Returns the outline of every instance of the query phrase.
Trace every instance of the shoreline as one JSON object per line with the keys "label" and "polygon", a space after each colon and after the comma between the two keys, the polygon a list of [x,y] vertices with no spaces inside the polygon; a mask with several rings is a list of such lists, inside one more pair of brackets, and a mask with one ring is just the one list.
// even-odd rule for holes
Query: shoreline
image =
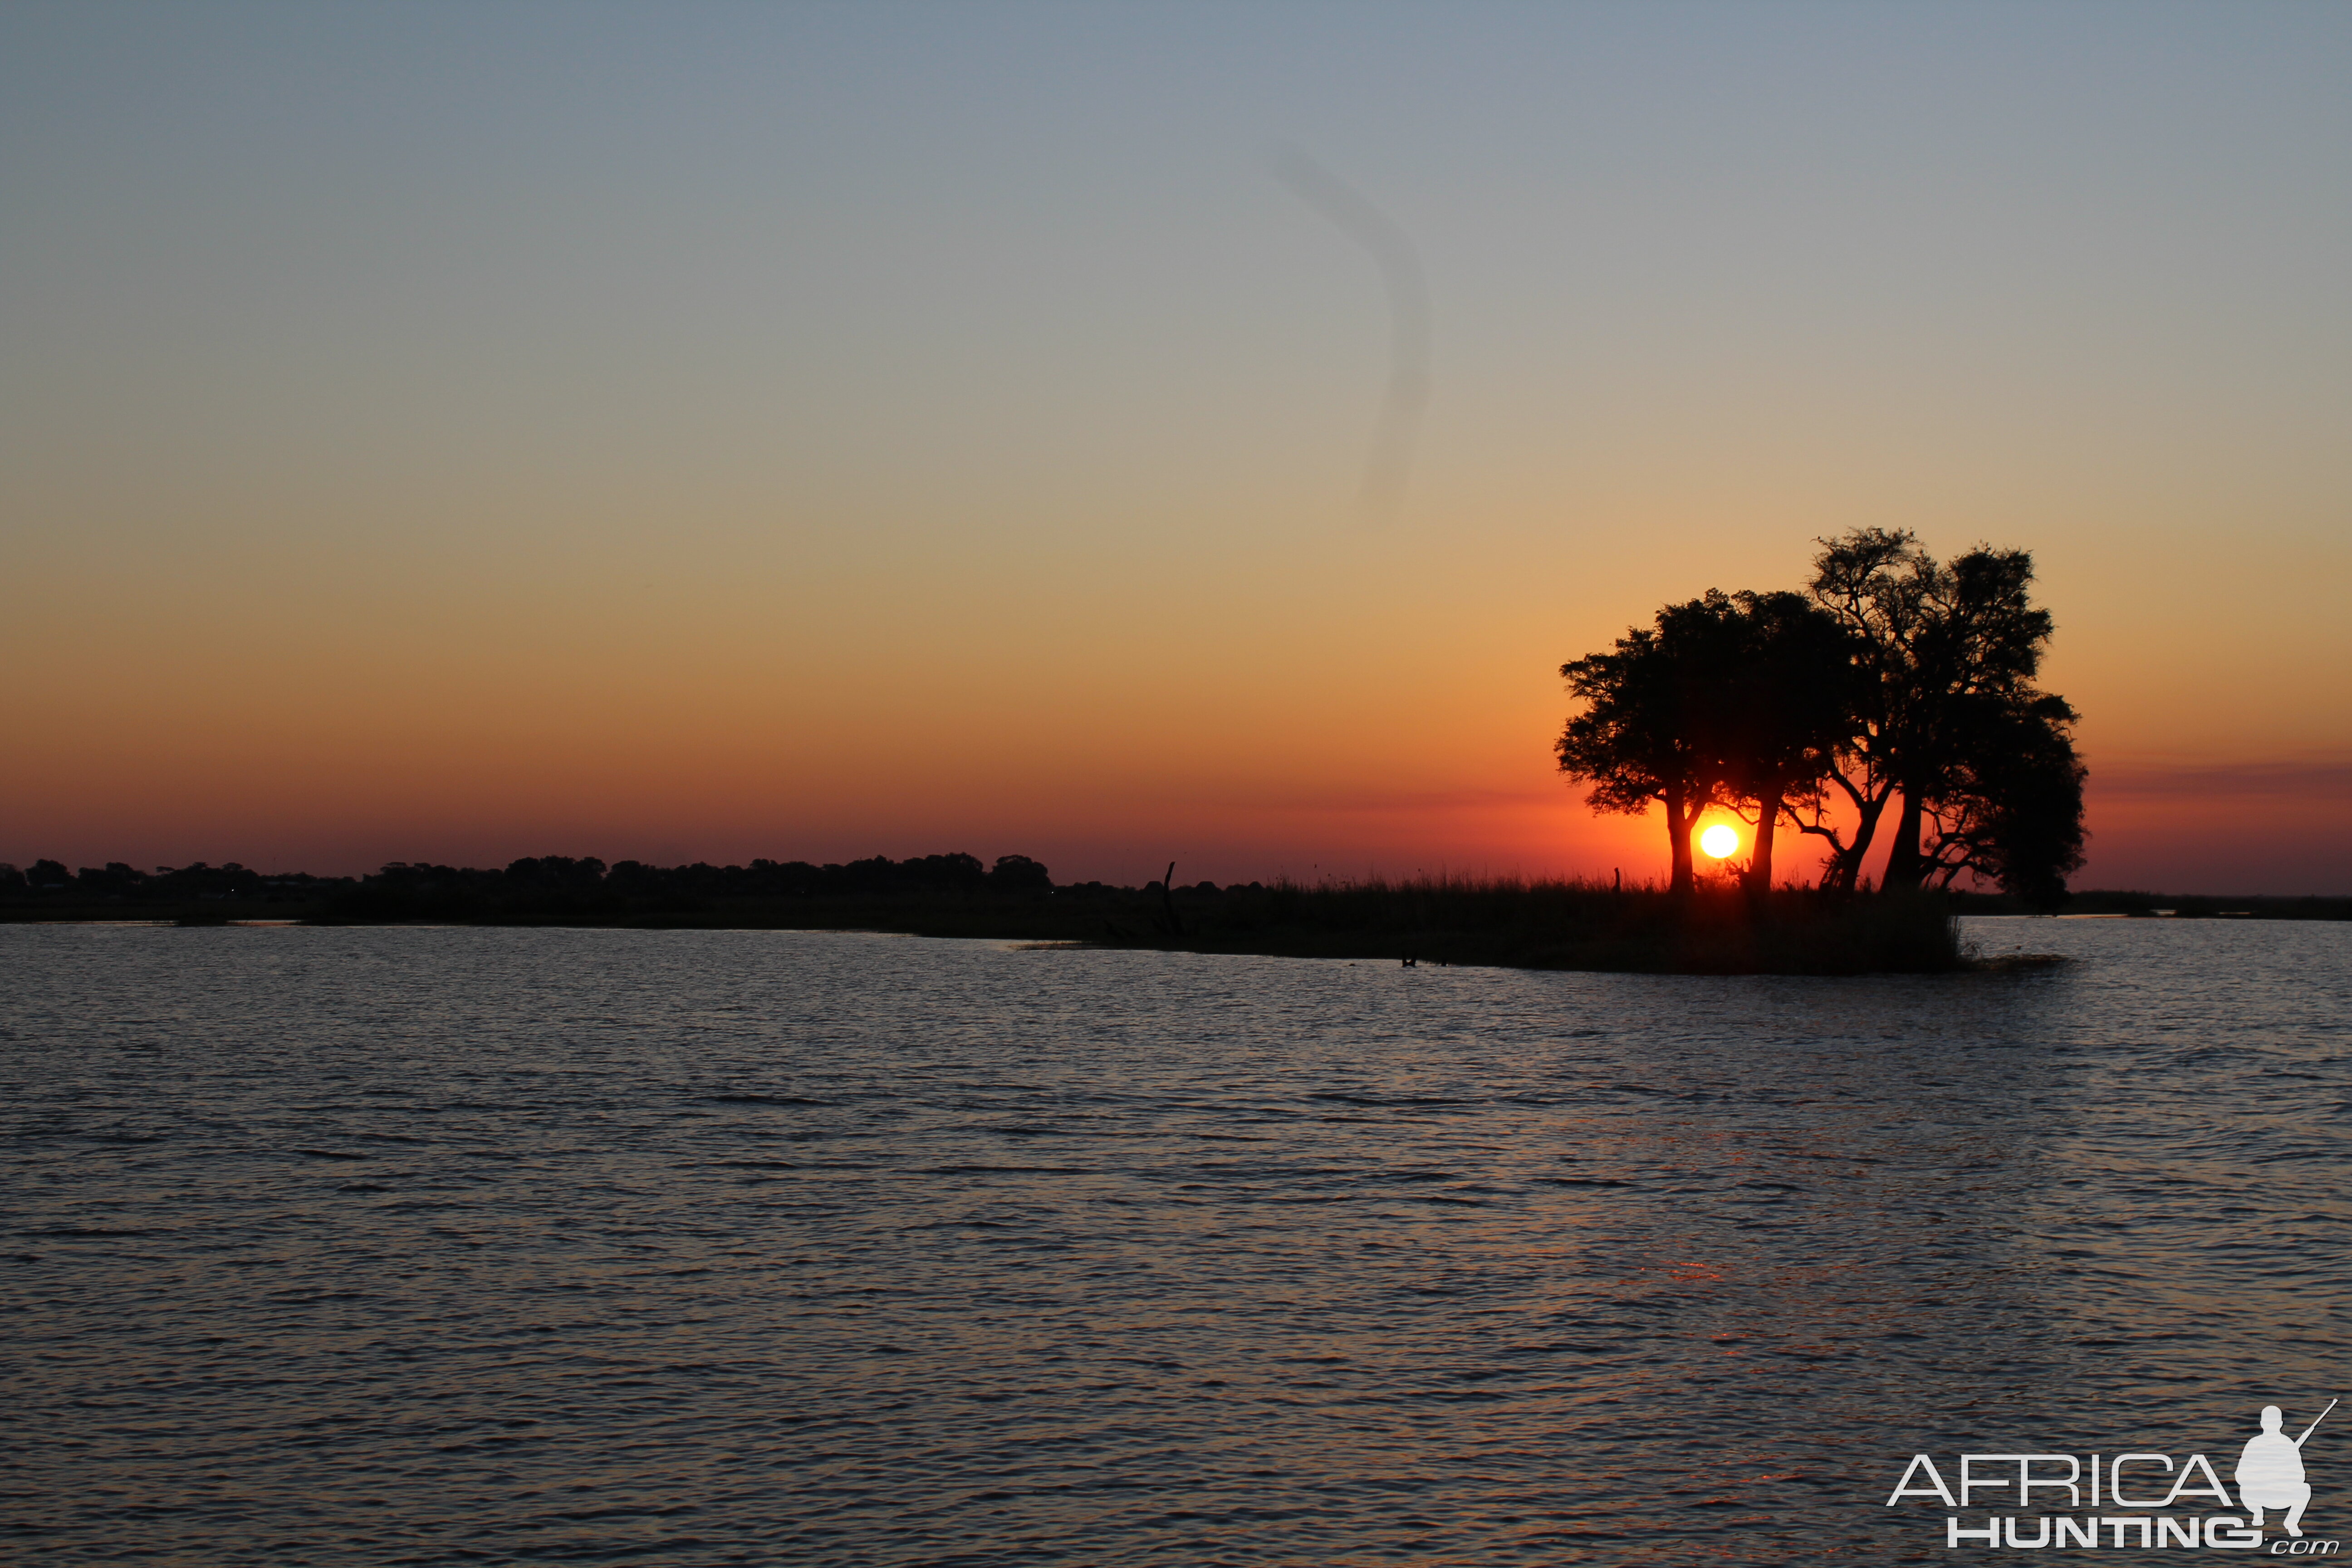
{"label": "shoreline", "polygon": [[[1758,902],[1719,883],[1680,901],[1658,890],[1586,883],[1422,882],[1127,889],[1093,884],[1014,890],[910,889],[890,892],[642,897],[606,886],[562,889],[430,883],[272,889],[262,895],[140,900],[46,895],[0,900],[0,923],[520,926],[595,929],[851,931],[1108,949],[1143,949],[1367,962],[1612,973],[1812,974],[2015,973],[2051,968],[2062,961],[2031,954],[1984,955],[1969,951],[1955,917],[2031,914],[2009,899],[1982,893],[1835,896],[1786,888]],[[2093,891],[2074,897],[2057,919],[2328,920],[2352,919],[2352,899],[2223,897]]]}
{"label": "shoreline", "polygon": [[1079,889],[1000,894],[918,894],[725,899],[648,904],[592,894],[491,900],[439,897],[218,900],[148,904],[0,904],[0,923],[99,922],[216,927],[233,924],[523,926],[593,929],[856,931],[1114,950],[1136,949],[1416,964],[1617,973],[1815,974],[2009,973],[2057,962],[2012,954],[1990,961],[1968,952],[1955,923],[1955,900],[1938,895],[1835,897],[1789,889],[1755,901],[1730,889],[1711,889],[1680,900],[1658,891],[1567,884],[1420,883],[1198,890]]}

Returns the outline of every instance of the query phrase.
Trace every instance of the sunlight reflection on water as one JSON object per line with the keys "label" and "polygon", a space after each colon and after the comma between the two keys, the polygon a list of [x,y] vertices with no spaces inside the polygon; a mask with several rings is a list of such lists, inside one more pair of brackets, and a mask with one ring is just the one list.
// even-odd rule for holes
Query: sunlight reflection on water
{"label": "sunlight reflection on water", "polygon": [[[1941,1533],[1880,1506],[1913,1451],[2092,1449],[2128,1436],[2213,1451],[2266,1399],[2344,1391],[2346,1050],[2352,929],[2282,923],[1984,921],[1979,941],[2078,954],[2068,970],[2026,976],[1822,980],[1604,976],[1118,952],[796,932],[0,928],[10,1408],[21,1428],[0,1536],[23,1561],[1000,1563],[1912,1562],[1944,1556]],[[2351,1466],[2314,1454],[2320,1533],[2342,1533]]]}

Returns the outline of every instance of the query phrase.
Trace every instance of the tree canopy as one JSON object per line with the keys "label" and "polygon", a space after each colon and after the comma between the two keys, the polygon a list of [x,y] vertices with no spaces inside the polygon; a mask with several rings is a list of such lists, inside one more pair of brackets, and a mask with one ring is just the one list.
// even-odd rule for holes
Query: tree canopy
{"label": "tree canopy", "polygon": [[2029,552],[1979,546],[1944,564],[1906,532],[1865,528],[1822,543],[1806,592],[1718,592],[1659,609],[1651,626],[1632,628],[1610,648],[1562,666],[1561,673],[1585,710],[1570,720],[1554,749],[1562,773],[1589,784],[1595,810],[1641,813],[1655,801],[1664,808],[1674,890],[1694,886],[1690,831],[1710,805],[1738,811],[1757,830],[1745,880],[1759,892],[1770,887],[1777,830],[1783,819],[1828,843],[1824,886],[1853,891],[1890,806],[1895,810],[1882,886],[1947,886],[1966,873],[2042,904],[2063,897],[2065,877],[2082,864],[2084,769],[2074,751],[2072,706],[2032,685],[2054,623],[2029,599],[2034,569]]}
{"label": "tree canopy", "polygon": [[1654,802],[1664,806],[1670,846],[1672,888],[1685,891],[1693,884],[1690,834],[1699,813],[1717,800],[1720,786],[1707,760],[1706,670],[1712,666],[1711,651],[1703,646],[1713,613],[1706,599],[1660,610],[1655,628],[1633,627],[1611,648],[1561,667],[1571,691],[1588,704],[1584,712],[1570,720],[1554,749],[1562,772],[1593,784],[1587,799],[1596,811],[1639,814]]}
{"label": "tree canopy", "polygon": [[1561,673],[1588,709],[1569,723],[1555,749],[1563,773],[1592,782],[1590,801],[1599,810],[1639,813],[1654,801],[1664,806],[1672,853],[1671,888],[1686,891],[1694,882],[1688,832],[1706,807],[1744,800],[1768,802],[1749,876],[1756,886],[1769,886],[1773,828],[1792,793],[1805,802],[1844,738],[1854,655],[1841,626],[1799,594],[1710,591],[1700,598],[1660,609],[1653,627],[1633,627],[1610,650],[1565,665]]}

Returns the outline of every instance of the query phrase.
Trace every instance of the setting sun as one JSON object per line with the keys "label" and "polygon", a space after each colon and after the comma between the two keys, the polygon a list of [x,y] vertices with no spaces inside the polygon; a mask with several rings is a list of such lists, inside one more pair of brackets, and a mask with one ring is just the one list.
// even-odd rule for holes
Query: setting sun
{"label": "setting sun", "polygon": [[1717,859],[1727,858],[1738,849],[1740,841],[1738,832],[1730,826],[1719,823],[1706,827],[1700,836],[1699,847],[1706,855]]}

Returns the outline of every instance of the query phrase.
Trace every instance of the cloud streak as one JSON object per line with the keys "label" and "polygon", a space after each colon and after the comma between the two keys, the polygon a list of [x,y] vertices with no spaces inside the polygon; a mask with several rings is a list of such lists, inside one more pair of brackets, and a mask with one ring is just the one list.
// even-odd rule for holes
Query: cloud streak
{"label": "cloud streak", "polygon": [[2263,761],[2210,765],[2121,764],[2105,769],[2094,766],[2087,787],[2095,795],[2179,798],[2266,796],[2294,796],[2340,803],[2352,800],[2352,762],[2316,759],[2302,761]]}
{"label": "cloud streak", "polygon": [[1391,521],[1400,510],[1410,473],[1412,452],[1432,386],[1432,316],[1429,285],[1416,248],[1407,233],[1365,197],[1297,148],[1284,145],[1268,155],[1271,171],[1294,195],[1371,255],[1381,274],[1391,307],[1391,345],[1389,373],[1366,466],[1359,500],[1368,519],[1379,524]]}

